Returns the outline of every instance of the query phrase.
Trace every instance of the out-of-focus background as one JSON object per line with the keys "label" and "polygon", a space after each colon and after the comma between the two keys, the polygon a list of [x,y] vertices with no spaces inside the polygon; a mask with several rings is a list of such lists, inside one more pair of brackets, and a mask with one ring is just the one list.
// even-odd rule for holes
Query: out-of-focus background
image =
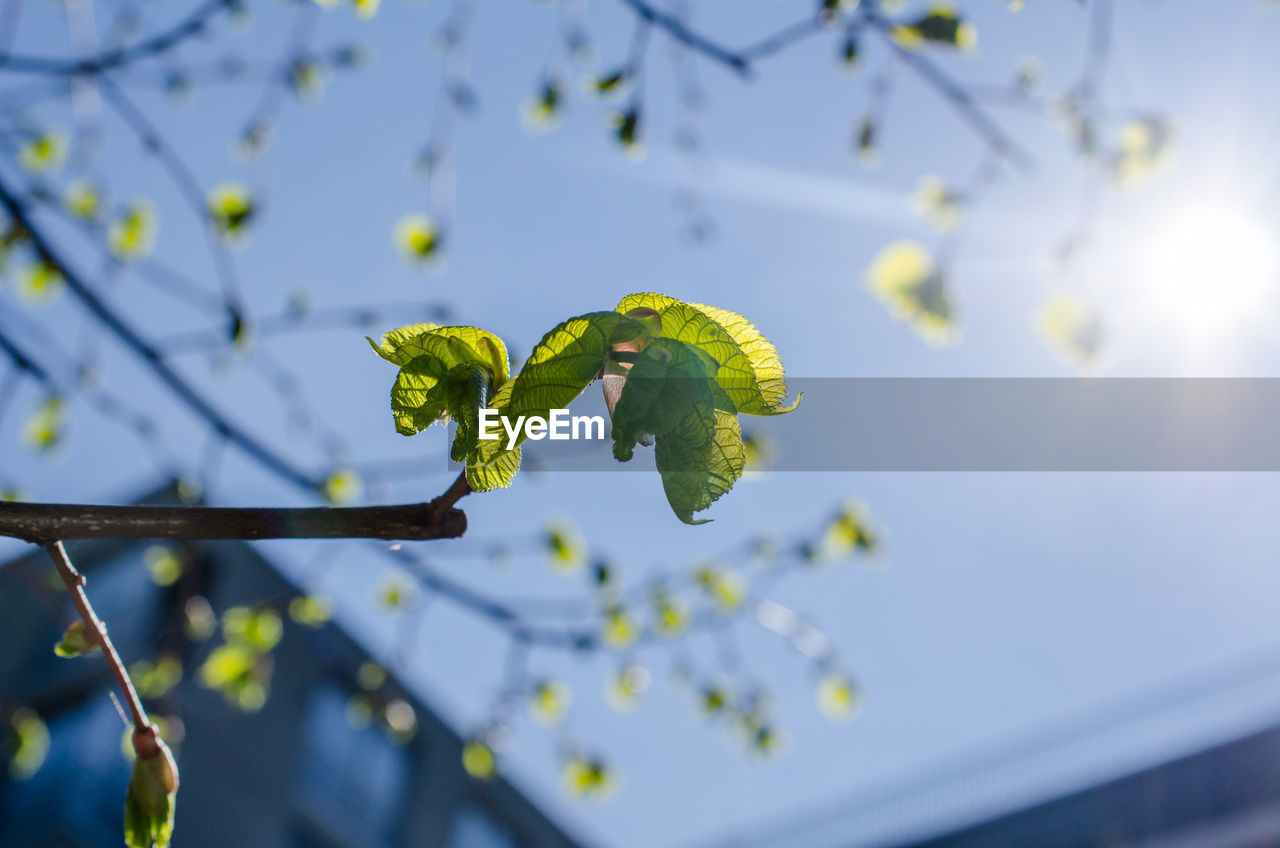
{"label": "out-of-focus background", "polygon": [[[795,377],[1271,377],[1277,365],[1276,14],[1262,1],[978,0],[957,4],[963,28],[912,35],[931,5],[797,0],[470,2],[315,4],[4,0],[0,31],[0,177],[78,276],[178,375],[337,502],[426,501],[449,485],[443,429],[408,440],[394,433],[386,402],[394,372],[362,338],[422,320],[483,326],[506,339],[517,365],[556,322],[646,290],[735,310],[758,324]],[[1011,845],[1268,845],[1280,840],[1280,632],[1274,615],[1277,481],[1268,474],[790,472],[763,464],[690,528],[671,516],[656,474],[524,471],[510,490],[468,497],[465,539],[396,546],[327,542],[72,547],[134,676],[146,679],[183,768],[176,845],[712,846]],[[216,505],[306,504],[317,496],[250,457],[178,396],[70,284],[40,276],[41,258],[7,214],[0,334],[25,355],[0,358],[0,483],[9,497],[45,502],[201,501]],[[50,649],[72,616],[44,561],[17,542],[0,545],[0,703],[10,767],[0,781],[0,845],[116,845],[128,766],[105,670],[97,659],[57,660]],[[652,639],[655,590],[715,615],[706,574],[746,594],[710,626]],[[229,246],[210,225],[206,196],[228,183],[254,213]],[[921,308],[911,264],[925,256],[953,308],[941,317]],[[619,596],[642,636],[598,640]],[[195,14],[204,24],[171,49],[152,40]],[[875,552],[839,533],[851,520],[875,534]],[[405,217],[418,215],[418,256],[405,256]],[[748,75],[712,52],[741,49]],[[111,234],[133,207],[147,220]],[[76,218],[86,190],[101,213]],[[641,145],[618,129],[632,114]],[[907,307],[885,292],[906,285]]]}

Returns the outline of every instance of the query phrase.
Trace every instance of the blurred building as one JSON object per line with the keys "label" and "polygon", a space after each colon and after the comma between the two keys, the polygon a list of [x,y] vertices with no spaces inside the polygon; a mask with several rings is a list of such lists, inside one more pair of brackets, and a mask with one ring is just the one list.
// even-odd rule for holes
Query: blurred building
{"label": "blurred building", "polygon": [[932,839],[913,844],[915,848],[1074,848],[1140,846],[1147,848],[1271,848],[1280,844],[1280,728],[1255,734],[1112,781]]}
{"label": "blurred building", "polygon": [[[372,692],[357,679],[368,655],[336,626],[304,627],[286,622],[280,642],[271,652],[270,695],[259,710],[246,712],[229,706],[222,694],[199,684],[197,670],[219,638],[196,642],[187,637],[189,600],[204,597],[215,616],[234,606],[268,603],[283,609],[298,591],[247,544],[202,543],[176,549],[187,565],[172,585],[158,586],[142,561],[147,545],[102,543],[68,545],[73,560],[88,577],[91,598],[127,663],[167,652],[182,659],[182,680],[153,702],[156,716],[173,716],[181,778],[175,844],[181,848],[248,846],[255,848],[517,848],[576,844],[505,780],[473,781],[462,768],[462,739],[391,677]],[[48,748],[40,768],[24,780],[0,769],[0,848],[120,847],[123,801],[131,767],[123,750],[125,725],[111,695],[114,688],[101,658],[59,659],[51,649],[76,615],[42,551],[0,567],[0,616],[6,641],[0,652],[0,716],[8,717],[20,706],[33,708],[48,726]],[[395,721],[378,709],[394,698]]]}
{"label": "blurred building", "polygon": [[[1176,692],[1160,690],[1164,703],[1128,710],[1115,707],[1080,724],[1072,723],[1069,733],[1015,738],[1005,745],[958,760],[906,780],[890,782],[845,803],[750,832],[739,832],[706,844],[718,848],[1275,848],[1280,845],[1280,725],[1274,704],[1261,699],[1255,717],[1233,709],[1220,714],[1222,693],[1238,694],[1245,684],[1274,680],[1280,672],[1280,657],[1268,652],[1226,669],[1180,682]],[[1135,764],[1117,743],[1112,754],[1098,744],[1078,745],[1080,741],[1108,734],[1142,738],[1141,723],[1155,723],[1152,716],[1165,719],[1165,733],[1182,734],[1213,719],[1225,734],[1199,744],[1176,742],[1177,736],[1145,733],[1153,753],[1144,765]],[[1167,719],[1182,711],[1193,713],[1197,721],[1185,724]]]}

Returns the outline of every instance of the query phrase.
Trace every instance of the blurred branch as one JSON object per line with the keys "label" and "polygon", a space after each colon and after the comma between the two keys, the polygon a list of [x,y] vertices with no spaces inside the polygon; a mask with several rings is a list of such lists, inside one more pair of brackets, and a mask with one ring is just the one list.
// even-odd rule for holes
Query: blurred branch
{"label": "blurred branch", "polygon": [[750,61],[742,55],[726,48],[705,36],[692,30],[680,18],[660,10],[645,0],[620,0],[632,9],[642,20],[666,32],[670,37],[703,55],[727,67],[742,77],[750,77],[751,70]]}
{"label": "blurred branch", "polygon": [[196,216],[205,235],[222,288],[227,310],[231,313],[231,320],[235,322],[241,312],[239,287],[234,265],[227,250],[209,221],[204,193],[194,174],[174,149],[164,141],[154,125],[108,77],[100,77],[101,90],[105,98],[137,136],[145,148],[157,157]]}
{"label": "blurred branch", "polygon": [[920,78],[944,97],[967,123],[1001,156],[1026,171],[1034,170],[1034,159],[1006,134],[985,112],[966,89],[942,70],[932,61],[918,52],[904,47],[892,37],[892,24],[869,7],[860,12],[864,19],[880,36],[901,61],[917,73]]}
{"label": "blurred branch", "polygon": [[137,60],[161,55],[204,31],[210,20],[219,13],[232,7],[235,0],[207,0],[187,17],[170,29],[129,47],[118,48],[84,59],[70,59],[59,57],[27,56],[8,53],[0,54],[0,69],[18,72],[64,76],[76,76],[97,75],[109,70],[127,65]]}
{"label": "blurred branch", "polygon": [[37,253],[52,263],[60,270],[68,288],[95,318],[142,361],[173,393],[176,397],[214,430],[271,472],[304,489],[313,490],[320,484],[315,478],[272,450],[252,434],[232,422],[165,361],[160,351],[145,339],[120,315],[115,311],[66,263],[61,261],[29,213],[24,202],[13,193],[5,181],[0,180],[0,203],[12,219],[24,229]]}

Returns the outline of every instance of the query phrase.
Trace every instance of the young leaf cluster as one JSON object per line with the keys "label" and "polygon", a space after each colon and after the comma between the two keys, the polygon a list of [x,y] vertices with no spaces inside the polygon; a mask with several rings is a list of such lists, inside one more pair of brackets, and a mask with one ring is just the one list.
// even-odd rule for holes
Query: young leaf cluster
{"label": "young leaf cluster", "polygon": [[492,408],[509,421],[536,416],[544,418],[569,405],[595,381],[601,381],[612,422],[613,455],[621,462],[630,461],[637,444],[653,447],[666,496],[675,514],[686,524],[728,491],[742,474],[746,455],[738,419],[739,414],[774,415],[793,411],[800,401],[788,405],[784,370],[774,346],[743,315],[650,292],[625,296],[614,310],[587,313],[565,320],[543,336],[517,376],[510,375],[505,346],[496,336],[477,328],[419,324],[392,331],[371,346],[384,358],[401,368],[390,397],[397,431],[412,436],[439,421],[453,420],[459,426],[450,452],[455,461],[463,462],[471,490],[484,491],[508,486],[519,468],[521,433],[513,443],[479,438],[478,409]]}

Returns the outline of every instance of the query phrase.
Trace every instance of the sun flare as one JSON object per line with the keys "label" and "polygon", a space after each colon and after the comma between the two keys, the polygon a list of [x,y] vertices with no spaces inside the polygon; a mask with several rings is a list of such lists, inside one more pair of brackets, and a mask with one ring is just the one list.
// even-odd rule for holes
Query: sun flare
{"label": "sun flare", "polygon": [[1187,205],[1155,220],[1146,237],[1139,242],[1136,256],[1143,299],[1154,318],[1189,340],[1220,338],[1257,319],[1280,285],[1280,258],[1275,237],[1259,218],[1234,205]]}

